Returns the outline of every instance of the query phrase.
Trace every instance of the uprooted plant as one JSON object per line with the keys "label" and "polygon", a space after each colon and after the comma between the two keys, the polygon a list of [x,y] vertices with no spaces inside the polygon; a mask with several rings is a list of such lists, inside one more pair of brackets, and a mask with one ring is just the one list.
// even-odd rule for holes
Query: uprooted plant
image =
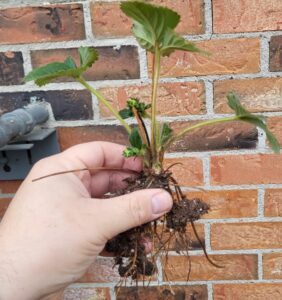
{"label": "uprooted plant", "polygon": [[[236,115],[204,121],[182,129],[178,133],[174,133],[169,123],[160,122],[157,118],[157,107],[158,87],[162,57],[171,55],[175,50],[179,50],[197,53],[201,55],[209,55],[188,41],[174,31],[181,17],[175,12],[167,8],[136,1],[128,1],[120,3],[120,8],[127,16],[133,20],[133,33],[142,48],[151,53],[153,61],[151,103],[146,104],[135,98],[130,98],[127,102],[127,106],[119,112],[106,100],[104,96],[86,82],[83,77],[83,73],[94,64],[98,57],[97,51],[93,48],[79,47],[80,66],[77,66],[73,58],[69,57],[63,62],[54,62],[35,69],[26,76],[26,81],[34,80],[37,85],[42,86],[51,82],[59,77],[71,77],[80,83],[97,97],[119,121],[128,133],[130,146],[126,148],[123,154],[126,157],[142,157],[144,166],[142,173],[138,174],[137,178],[131,178],[125,179],[128,185],[126,189],[117,192],[111,196],[129,193],[138,189],[155,188],[163,188],[173,196],[173,205],[172,210],[159,220],[134,228],[119,235],[107,243],[106,249],[114,254],[120,277],[137,279],[139,275],[151,276],[156,270],[156,257],[162,252],[168,249],[173,238],[187,246],[188,242],[187,232],[187,225],[191,224],[208,260],[215,265],[209,258],[201,241],[195,229],[194,221],[199,219],[202,215],[208,212],[209,206],[199,199],[187,199],[173,174],[171,167],[164,168],[164,155],[171,145],[189,132],[205,126],[218,123],[238,120],[247,122],[263,129],[270,144],[275,152],[279,152],[280,147],[276,139],[269,131],[262,116],[252,114],[243,108],[233,91],[227,96],[229,107],[234,111]],[[153,245],[151,255],[146,254],[145,244],[149,239]],[[135,118],[137,126],[131,126],[124,120],[128,118]],[[165,230],[169,233],[164,241],[163,234]],[[162,231],[158,231],[158,224],[162,228]]]}

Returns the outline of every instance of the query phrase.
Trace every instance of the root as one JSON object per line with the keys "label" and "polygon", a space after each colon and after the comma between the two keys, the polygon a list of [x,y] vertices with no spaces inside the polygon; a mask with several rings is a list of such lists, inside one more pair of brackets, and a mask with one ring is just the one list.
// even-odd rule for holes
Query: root
{"label": "root", "polygon": [[[175,242],[184,245],[184,250],[189,260],[189,266],[187,274],[188,281],[191,271],[191,264],[189,254],[189,238],[187,234],[187,225],[191,224],[194,233],[209,263],[218,268],[223,267],[212,261],[208,255],[204,245],[199,236],[195,227],[194,222],[209,211],[209,206],[201,200],[196,198],[190,200],[185,196],[177,182],[172,175],[168,168],[160,174],[148,174],[142,173],[138,179],[127,178],[128,187],[124,190],[117,193],[113,196],[129,193],[137,190],[149,188],[161,188],[170,193],[173,198],[173,206],[170,212],[158,220],[161,224],[161,232],[158,231],[157,221],[151,222],[127,231],[115,237],[106,244],[106,250],[113,253],[115,257],[115,264],[118,268],[119,275],[122,277],[121,284],[129,278],[135,280],[138,286],[138,279],[142,277],[144,286],[144,279],[147,275],[150,284],[152,277],[157,273],[157,268],[156,264],[157,258],[163,255],[166,264],[172,241],[175,238]],[[151,255],[147,255],[144,243],[150,241],[152,248]],[[168,232],[169,236],[164,240],[164,232]],[[165,278],[168,275],[164,273]]]}

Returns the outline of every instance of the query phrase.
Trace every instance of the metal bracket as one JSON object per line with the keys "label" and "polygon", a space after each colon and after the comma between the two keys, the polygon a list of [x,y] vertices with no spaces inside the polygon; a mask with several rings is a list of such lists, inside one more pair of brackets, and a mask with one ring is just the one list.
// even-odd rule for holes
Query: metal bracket
{"label": "metal bracket", "polygon": [[35,128],[32,132],[26,135],[13,140],[13,142],[1,148],[0,149],[0,180],[13,180],[24,179],[34,164],[39,160],[43,158],[60,152],[60,150],[55,129],[49,129]]}

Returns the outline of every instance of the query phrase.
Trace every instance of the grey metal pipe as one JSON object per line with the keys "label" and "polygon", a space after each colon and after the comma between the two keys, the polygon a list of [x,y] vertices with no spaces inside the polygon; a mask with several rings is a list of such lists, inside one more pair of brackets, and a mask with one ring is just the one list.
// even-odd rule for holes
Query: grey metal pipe
{"label": "grey metal pipe", "polygon": [[20,137],[32,131],[35,126],[43,123],[47,121],[49,117],[49,113],[45,106],[38,103],[33,103],[35,104],[30,104],[24,108],[17,109],[11,112],[3,114],[0,118],[0,148],[7,144],[15,138]]}

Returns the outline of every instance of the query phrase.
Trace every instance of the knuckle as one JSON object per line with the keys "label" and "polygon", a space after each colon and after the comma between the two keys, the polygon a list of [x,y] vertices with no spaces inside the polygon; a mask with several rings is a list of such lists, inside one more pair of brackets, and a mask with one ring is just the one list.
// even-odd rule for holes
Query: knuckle
{"label": "knuckle", "polygon": [[33,173],[40,174],[43,172],[48,172],[48,171],[53,169],[55,164],[55,161],[54,156],[50,156],[50,157],[43,158],[36,162],[33,167],[32,170]]}
{"label": "knuckle", "polygon": [[145,207],[140,199],[136,197],[132,196],[129,200],[129,211],[131,215],[133,218],[135,224],[139,226],[143,224],[146,219],[146,212]]}
{"label": "knuckle", "polygon": [[43,158],[41,159],[34,164],[33,169],[39,169],[39,170],[43,168],[44,169],[49,163],[50,165],[50,158]]}

